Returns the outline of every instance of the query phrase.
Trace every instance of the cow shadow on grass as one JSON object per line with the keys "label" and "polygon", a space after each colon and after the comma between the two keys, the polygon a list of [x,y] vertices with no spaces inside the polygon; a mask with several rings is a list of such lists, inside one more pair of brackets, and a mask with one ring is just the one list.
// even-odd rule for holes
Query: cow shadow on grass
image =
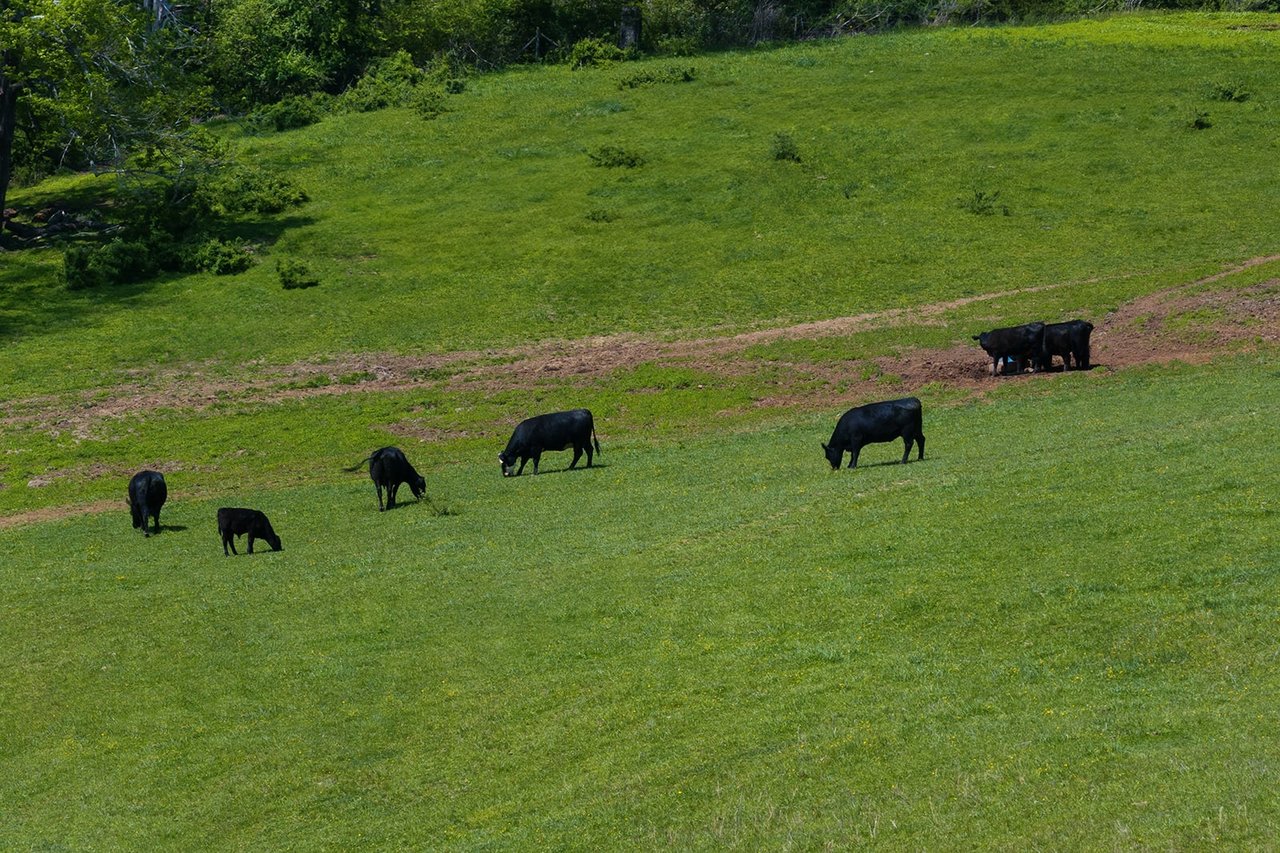
{"label": "cow shadow on grass", "polygon": [[545,468],[540,469],[536,475],[532,475],[527,471],[519,476],[524,476],[529,475],[533,476],[538,476],[569,473],[599,469],[610,467],[607,463],[595,463],[589,468],[584,465],[580,465],[575,468],[566,467],[549,469]]}

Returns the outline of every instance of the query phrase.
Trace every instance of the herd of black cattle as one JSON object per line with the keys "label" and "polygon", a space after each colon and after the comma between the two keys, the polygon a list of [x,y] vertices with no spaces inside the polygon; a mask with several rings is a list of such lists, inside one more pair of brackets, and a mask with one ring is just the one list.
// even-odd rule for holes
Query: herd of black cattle
{"label": "herd of black cattle", "polygon": [[[1063,369],[1089,369],[1092,323],[1078,320],[1049,324],[1040,322],[995,329],[972,337],[993,360],[992,375],[1020,373],[1030,367],[1035,373],[1052,369],[1054,355],[1063,358]],[[910,397],[853,407],[840,418],[829,441],[821,445],[832,470],[839,468],[846,452],[852,454],[848,467],[855,469],[861,449],[868,444],[904,439],[903,463],[907,463],[913,444],[918,448],[918,459],[923,459],[925,439],[922,429],[922,406],[919,399]],[[519,476],[531,458],[535,475],[543,452],[574,449],[570,469],[574,468],[585,451],[589,468],[593,465],[593,452],[600,452],[592,414],[587,408],[534,416],[517,425],[505,449],[498,456],[504,476]],[[383,447],[344,471],[353,472],[367,462],[381,511],[394,508],[399,487],[406,483],[417,500],[426,495],[426,483],[398,447]],[[256,509],[223,507],[217,510],[217,524],[225,555],[237,554],[234,538],[247,535],[247,552],[252,554],[256,539],[266,541],[275,552],[283,547],[266,514]],[[158,534],[160,512],[167,498],[167,487],[162,473],[145,469],[132,477],[126,491],[134,528],[149,536],[148,521]]]}

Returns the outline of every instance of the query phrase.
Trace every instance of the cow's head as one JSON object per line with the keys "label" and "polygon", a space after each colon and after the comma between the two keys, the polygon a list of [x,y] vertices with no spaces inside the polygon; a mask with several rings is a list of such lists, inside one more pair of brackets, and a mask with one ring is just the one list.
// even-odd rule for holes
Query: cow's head
{"label": "cow's head", "polygon": [[844,452],[824,443],[821,445],[827,460],[830,464],[833,470],[838,469],[840,466]]}
{"label": "cow's head", "polygon": [[273,551],[277,552],[282,550],[282,545],[280,537],[273,531],[270,531],[267,535],[263,537],[271,547]]}
{"label": "cow's head", "polygon": [[497,455],[501,465],[503,476],[512,476],[512,470],[515,464],[516,458],[514,453],[505,450]]}
{"label": "cow's head", "polygon": [[983,332],[978,335],[971,336],[973,340],[977,341],[982,349],[990,354],[989,346],[988,348],[990,332]]}
{"label": "cow's head", "polygon": [[416,499],[421,499],[425,494],[425,479],[422,475],[417,475],[409,480],[409,486]]}

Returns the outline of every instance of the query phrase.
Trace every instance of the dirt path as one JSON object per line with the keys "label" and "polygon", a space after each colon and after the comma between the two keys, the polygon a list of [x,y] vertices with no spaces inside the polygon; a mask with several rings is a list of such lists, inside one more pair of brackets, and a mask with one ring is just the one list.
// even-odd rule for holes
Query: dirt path
{"label": "dirt path", "polygon": [[[908,323],[945,325],[945,314],[971,304],[1090,283],[1086,281],[1052,284],[968,297],[904,309],[891,309],[728,335],[664,341],[633,335],[613,335],[542,343],[506,349],[409,356],[385,353],[348,354],[321,361],[279,365],[248,364],[229,371],[220,365],[196,364],[126,380],[116,387],[10,401],[0,405],[0,425],[24,424],[83,438],[91,436],[96,422],[157,408],[197,411],[223,401],[247,403],[423,388],[490,391],[524,388],[545,378],[584,384],[644,363],[664,363],[687,366],[715,374],[740,375],[756,366],[737,357],[749,347],[786,340],[815,340]],[[1280,259],[1280,254],[1255,258],[1214,275],[1136,301],[1097,323],[1098,363],[1115,366],[1174,359],[1198,360],[1222,348],[1211,341],[1179,342],[1140,328],[1141,334],[1128,334],[1137,316],[1169,314],[1189,304],[1187,292],[1249,268]],[[901,376],[906,384],[934,381],[971,386],[983,380],[986,360],[975,347],[963,346],[940,351],[918,351],[876,361],[882,373]],[[1246,336],[1238,321],[1240,312],[1227,308],[1218,344]],[[1274,332],[1274,318],[1264,304],[1268,327],[1256,330],[1265,338]],[[1245,314],[1256,309],[1255,300],[1244,298]],[[803,365],[819,375],[832,366]]]}

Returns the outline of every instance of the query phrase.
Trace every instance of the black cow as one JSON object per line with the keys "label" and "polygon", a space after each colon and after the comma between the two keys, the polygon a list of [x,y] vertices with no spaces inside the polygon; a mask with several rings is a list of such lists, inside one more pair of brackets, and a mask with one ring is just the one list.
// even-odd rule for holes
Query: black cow
{"label": "black cow", "polygon": [[158,472],[150,470],[143,470],[134,475],[128,484],[127,499],[131,511],[133,528],[142,530],[144,536],[150,536],[147,527],[147,517],[154,518],[154,532],[158,534],[160,527],[159,517],[161,509],[167,498],[167,487],[163,476]]}
{"label": "black cow", "polygon": [[1052,368],[1052,357],[1058,354],[1063,360],[1063,370],[1071,369],[1071,360],[1075,360],[1075,370],[1090,369],[1090,336],[1094,326],[1090,323],[1079,319],[1066,322],[1047,324],[1044,331],[1043,342],[1042,368],[1048,370]]}
{"label": "black cow", "polygon": [[572,445],[574,456],[569,468],[574,468],[585,450],[587,457],[587,468],[592,467],[593,461],[592,441],[596,452],[600,452],[600,445],[595,437],[593,417],[589,410],[581,409],[545,414],[526,419],[517,425],[505,449],[499,455],[503,476],[512,476],[511,469],[519,458],[519,468],[513,473],[518,477],[529,459],[533,460],[535,476],[538,472],[540,456],[545,451],[563,451]]}
{"label": "black cow", "polygon": [[220,508],[217,512],[217,523],[224,550],[224,555],[229,556],[237,553],[234,540],[236,536],[247,534],[247,552],[252,555],[255,539],[265,540],[271,547],[273,551],[282,551],[281,539],[274,531],[266,515],[259,510],[243,508]]}
{"label": "black cow", "polygon": [[1035,322],[1014,327],[998,328],[972,336],[993,360],[992,375],[998,375],[1000,363],[1007,357],[1030,360],[1034,371],[1039,371],[1041,364],[1045,326],[1042,322]]}
{"label": "black cow", "polygon": [[886,442],[902,437],[905,445],[902,463],[907,463],[913,441],[918,447],[918,459],[923,459],[925,440],[922,430],[922,406],[918,398],[911,397],[869,404],[848,410],[839,420],[829,442],[821,445],[833,470],[838,469],[846,451],[852,452],[849,468],[856,468],[860,451],[866,444]]}
{"label": "black cow", "polygon": [[380,512],[384,509],[382,489],[386,489],[386,509],[394,509],[399,486],[407,482],[416,499],[421,499],[425,494],[425,480],[408,461],[403,452],[398,447],[383,447],[373,452],[370,456],[344,471],[355,471],[365,462],[369,462],[369,475],[375,486]]}

